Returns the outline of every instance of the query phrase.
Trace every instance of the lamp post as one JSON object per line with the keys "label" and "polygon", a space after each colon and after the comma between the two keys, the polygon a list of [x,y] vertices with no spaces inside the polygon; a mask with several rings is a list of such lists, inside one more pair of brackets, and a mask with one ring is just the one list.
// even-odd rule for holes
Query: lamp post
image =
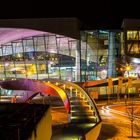
{"label": "lamp post", "polygon": [[118,72],[119,76],[121,75],[122,77],[123,72],[127,72],[127,76],[125,77],[129,77],[130,76],[130,72],[132,68],[133,67],[129,64],[127,62],[124,66],[124,64],[121,64],[123,65],[119,64],[120,66],[117,67],[116,70]]}
{"label": "lamp post", "polygon": [[[132,105],[127,109],[130,109],[130,118],[131,124],[130,122],[131,126],[131,136],[133,139],[133,131],[134,127],[133,129],[134,125],[134,115],[133,117],[134,113],[134,107],[133,109],[134,105],[133,102],[133,98],[132,99],[131,97],[132,101],[130,105]],[[128,89],[131,88],[131,84],[132,80],[130,77],[130,72],[132,68],[133,67],[129,64],[126,64],[125,69],[128,75],[128,84],[127,89],[128,93],[128,101],[130,99],[129,94],[129,90]],[[125,100],[125,102],[126,102],[126,101]]]}
{"label": "lamp post", "polygon": [[[121,91],[123,81],[122,83],[122,81],[123,77],[124,77],[128,78],[128,83],[129,84],[125,83],[125,91],[126,95],[128,92],[128,88],[131,87],[131,78],[129,78],[130,74],[130,72],[132,68],[133,67],[129,64],[127,63],[124,65],[120,65],[120,63],[118,68],[116,68],[116,70],[119,74],[120,77],[120,73],[122,77],[123,76],[122,78],[119,77],[118,88],[118,101],[119,99],[119,95]],[[129,95],[128,93],[128,97],[129,99]]]}
{"label": "lamp post", "polygon": [[129,88],[131,88],[131,83],[132,79],[130,77],[130,71],[132,68],[133,67],[129,64],[126,64],[125,70],[127,71],[128,77],[128,84],[127,88],[128,86],[127,92],[128,90],[128,100],[129,98]]}

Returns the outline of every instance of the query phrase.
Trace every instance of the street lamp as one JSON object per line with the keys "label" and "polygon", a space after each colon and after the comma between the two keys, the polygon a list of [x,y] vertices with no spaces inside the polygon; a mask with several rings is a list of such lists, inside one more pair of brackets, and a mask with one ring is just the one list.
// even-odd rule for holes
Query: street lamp
{"label": "street lamp", "polygon": [[127,75],[125,76],[128,77],[129,77],[130,74],[128,73],[131,71],[132,67],[130,64],[126,63],[125,65],[123,64],[119,64],[120,66],[116,68],[117,73],[118,71],[119,76],[123,74],[124,73],[125,75],[125,71]]}
{"label": "street lamp", "polygon": [[132,67],[130,64],[126,64],[124,67],[127,72],[129,78],[130,75],[129,72],[131,71]]}
{"label": "street lamp", "polygon": [[132,67],[130,66],[132,65],[126,64],[125,69],[127,71],[128,75],[129,78],[129,73]]}

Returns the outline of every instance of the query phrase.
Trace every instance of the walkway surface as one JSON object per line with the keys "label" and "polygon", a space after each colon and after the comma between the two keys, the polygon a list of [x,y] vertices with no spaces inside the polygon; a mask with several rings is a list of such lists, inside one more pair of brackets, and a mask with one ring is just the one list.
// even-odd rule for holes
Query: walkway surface
{"label": "walkway surface", "polygon": [[68,117],[66,112],[64,108],[64,107],[60,108],[52,108],[52,120],[53,126],[52,130],[53,132],[51,140],[79,140],[82,135],[87,131],[94,126],[94,123],[86,123],[76,124],[68,123],[68,119],[67,119]]}
{"label": "walkway surface", "polygon": [[94,125],[89,123],[84,123],[82,124],[69,124],[59,125],[53,126],[53,132],[52,139],[50,140],[80,140],[78,139],[82,140],[82,135],[86,133],[85,132],[89,130],[89,129]]}
{"label": "walkway surface", "polygon": [[[102,122],[102,126],[100,134],[98,138],[98,140],[140,140],[140,133],[138,133],[134,132],[134,136],[133,138],[129,137],[131,136],[130,122],[131,121],[126,118],[122,117],[121,118],[117,116],[112,116],[108,114],[104,114],[104,115],[100,113],[101,114]],[[85,131],[89,129],[89,127],[82,127],[88,125],[88,124],[77,125],[71,124],[67,125],[67,115],[64,109],[62,108],[58,108],[60,109],[53,109],[52,111],[53,127],[53,132],[52,139],[50,140],[78,140],[78,136],[81,136]],[[107,104],[107,101],[103,102],[98,102],[98,104],[97,105],[99,110],[101,110],[101,106]],[[117,103],[115,102],[114,102],[115,104]],[[57,115],[58,114],[60,115]],[[56,124],[58,125],[55,125]]]}

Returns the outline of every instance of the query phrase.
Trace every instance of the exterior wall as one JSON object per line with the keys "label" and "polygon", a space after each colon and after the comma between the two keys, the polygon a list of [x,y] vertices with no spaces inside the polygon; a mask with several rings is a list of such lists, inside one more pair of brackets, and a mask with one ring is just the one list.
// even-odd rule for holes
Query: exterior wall
{"label": "exterior wall", "polygon": [[98,124],[88,132],[85,134],[85,140],[97,140],[99,135],[102,123],[101,122]]}
{"label": "exterior wall", "polygon": [[27,139],[30,140],[50,140],[51,139],[52,131],[52,125],[51,112],[51,108],[49,108],[40,121],[37,125],[35,129],[32,133],[31,138]]}
{"label": "exterior wall", "polygon": [[129,72],[125,70],[124,69],[124,73],[123,73],[125,77],[129,77],[129,76],[133,77],[138,78],[140,77],[140,44],[139,46],[140,42],[140,20],[138,19],[124,19],[122,27],[123,28],[123,32],[124,48],[124,57],[125,59],[123,64],[125,65],[127,62],[127,64],[132,66],[132,67],[129,71]]}

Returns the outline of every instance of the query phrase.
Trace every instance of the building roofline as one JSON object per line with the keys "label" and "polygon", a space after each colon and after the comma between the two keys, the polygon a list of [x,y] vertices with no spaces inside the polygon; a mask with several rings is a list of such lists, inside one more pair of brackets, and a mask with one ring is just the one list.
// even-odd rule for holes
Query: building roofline
{"label": "building roofline", "polygon": [[123,20],[121,28],[123,28],[125,30],[129,30],[129,29],[133,30],[137,30],[140,29],[140,19],[134,19],[136,18],[132,19],[133,18],[129,19],[127,18]]}
{"label": "building roofline", "polygon": [[81,24],[79,20],[76,18],[73,17],[69,18],[31,18],[15,19],[0,19],[0,27],[3,28],[21,28],[32,29],[42,31],[53,33],[54,33],[70,37],[77,39],[80,39],[80,28]]}

